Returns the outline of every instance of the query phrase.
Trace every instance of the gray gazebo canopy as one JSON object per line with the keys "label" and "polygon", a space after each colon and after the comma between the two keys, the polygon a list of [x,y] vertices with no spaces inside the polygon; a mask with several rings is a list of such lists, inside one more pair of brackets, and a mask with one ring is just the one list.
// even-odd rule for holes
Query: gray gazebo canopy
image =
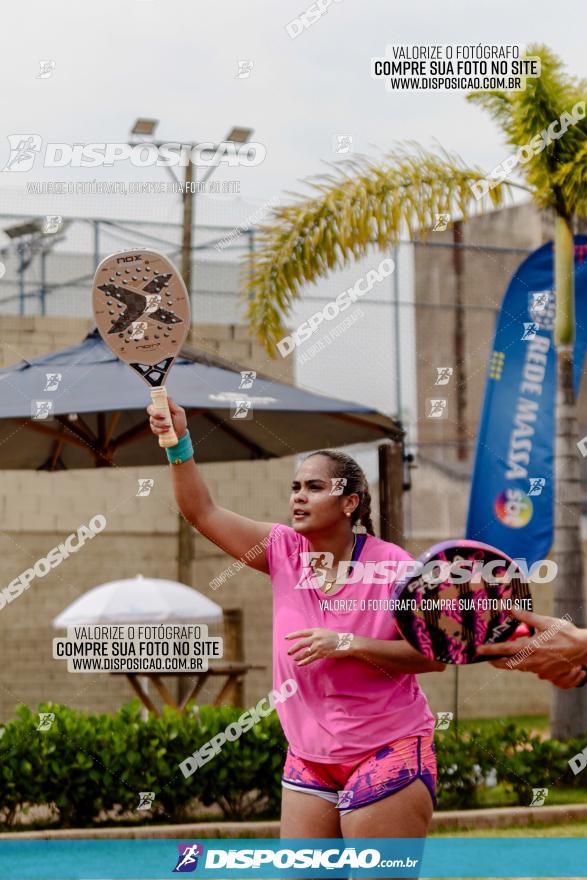
{"label": "gray gazebo canopy", "polygon": [[[0,469],[50,469],[161,464],[165,458],[150,432],[146,411],[150,398],[147,386],[105,346],[95,329],[78,345],[0,370]],[[168,378],[168,393],[187,410],[189,427],[199,462],[214,462],[281,457],[322,447],[335,447],[370,441],[400,440],[403,432],[393,420],[371,408],[306,391],[258,373],[250,389],[239,389],[242,371],[251,369],[185,345]],[[250,401],[249,418],[232,418],[236,401]],[[49,401],[47,418],[32,417],[40,407],[37,401]]]}

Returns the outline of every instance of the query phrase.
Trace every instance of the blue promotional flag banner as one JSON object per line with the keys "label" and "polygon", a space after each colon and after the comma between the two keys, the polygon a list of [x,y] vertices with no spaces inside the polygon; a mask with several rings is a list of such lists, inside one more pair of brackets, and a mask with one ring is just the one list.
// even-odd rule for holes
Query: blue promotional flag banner
{"label": "blue promotional flag banner", "polygon": [[326,839],[139,839],[0,841],[0,877],[4,880],[126,880],[155,880],[189,874],[196,878],[252,878],[358,878],[511,878],[584,877],[587,860],[587,838],[472,838],[382,839],[378,838]]}
{"label": "blue promotional flag banner", "polygon": [[[489,360],[470,494],[466,538],[493,545],[513,558],[525,559],[528,567],[548,554],[553,538],[554,510],[554,463],[556,367],[553,333],[555,310],[553,242],[549,242],[531,254],[516,271],[507,289],[498,318],[493,347]],[[587,343],[587,236],[575,236],[575,298],[576,336],[574,350],[574,387],[578,392]]]}

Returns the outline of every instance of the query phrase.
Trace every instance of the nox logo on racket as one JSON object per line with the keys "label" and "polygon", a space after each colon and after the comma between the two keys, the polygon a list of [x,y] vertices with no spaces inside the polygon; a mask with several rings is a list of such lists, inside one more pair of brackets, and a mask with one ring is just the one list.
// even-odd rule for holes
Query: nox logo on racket
{"label": "nox logo on racket", "polygon": [[[132,324],[144,316],[150,318],[154,321],[168,326],[183,322],[181,318],[172,311],[158,306],[161,300],[160,291],[168,285],[171,275],[156,275],[140,291],[111,282],[97,286],[98,290],[102,291],[106,296],[124,305],[126,310],[118,317],[114,319],[108,333],[110,334],[123,332]],[[114,316],[115,312],[111,310],[110,315]],[[114,305],[110,301],[106,305]]]}

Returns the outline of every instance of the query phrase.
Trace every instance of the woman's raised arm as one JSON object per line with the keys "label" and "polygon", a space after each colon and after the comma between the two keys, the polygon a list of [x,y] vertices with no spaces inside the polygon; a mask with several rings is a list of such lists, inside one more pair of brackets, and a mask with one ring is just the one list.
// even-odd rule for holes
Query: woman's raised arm
{"label": "woman's raised arm", "polygon": [[[274,523],[257,521],[230,511],[217,505],[211,496],[200,471],[192,457],[182,463],[170,465],[174,493],[179,508],[184,517],[205,537],[230,555],[259,571],[268,573],[266,543]],[[169,407],[174,428],[180,440],[187,432],[187,421],[184,409],[176,404],[169,398]],[[152,432],[158,437],[168,431],[164,416],[158,413],[151,405],[148,410]]]}

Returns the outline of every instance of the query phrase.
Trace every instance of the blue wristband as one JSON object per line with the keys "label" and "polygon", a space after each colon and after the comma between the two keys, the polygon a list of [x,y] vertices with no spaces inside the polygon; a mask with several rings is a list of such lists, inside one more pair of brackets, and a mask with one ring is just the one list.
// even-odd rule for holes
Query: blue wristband
{"label": "blue wristband", "polygon": [[176,446],[166,448],[167,457],[170,464],[179,464],[189,460],[193,456],[194,452],[189,431],[189,429],[179,440]]}

